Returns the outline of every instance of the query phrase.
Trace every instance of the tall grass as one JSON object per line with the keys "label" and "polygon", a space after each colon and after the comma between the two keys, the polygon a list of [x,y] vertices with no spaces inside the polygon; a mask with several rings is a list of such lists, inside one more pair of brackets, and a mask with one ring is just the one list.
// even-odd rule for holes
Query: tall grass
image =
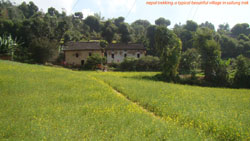
{"label": "tall grass", "polygon": [[174,84],[156,81],[149,79],[158,73],[139,73],[131,72],[129,73],[115,72],[109,73],[100,73],[92,74],[99,79],[101,79],[122,93],[131,100],[138,103],[145,108],[164,118],[177,124],[178,126],[190,129],[195,129],[199,132],[204,132],[207,137],[212,137],[219,140],[250,140],[250,90],[244,89],[236,89],[214,88],[193,86]]}
{"label": "tall grass", "polygon": [[[0,60],[0,140],[167,140],[192,140],[213,139],[200,132],[198,132],[194,129],[189,129],[181,127],[174,122],[162,120],[151,115],[143,110],[135,104],[119,96],[108,86],[97,79],[92,78],[95,73],[89,72],[80,72],[72,71],[60,68],[54,68],[35,65],[30,65]],[[116,83],[115,79],[125,80],[125,89],[130,81],[135,85],[134,79],[126,79],[119,77],[108,76],[104,78],[108,81]],[[138,87],[131,87],[131,90],[135,88],[139,95],[146,91],[138,89],[144,84],[140,82]],[[142,97],[142,103],[149,94],[146,92],[144,97]],[[131,95],[135,95],[134,99],[139,98],[134,94]],[[123,85],[122,82],[116,86]],[[123,92],[130,93],[127,90]],[[156,102],[156,98],[152,102]]]}

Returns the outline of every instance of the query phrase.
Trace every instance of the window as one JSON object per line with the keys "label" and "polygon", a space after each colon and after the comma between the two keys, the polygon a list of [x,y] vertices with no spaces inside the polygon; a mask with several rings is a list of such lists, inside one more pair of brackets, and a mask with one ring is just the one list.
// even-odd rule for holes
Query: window
{"label": "window", "polygon": [[114,59],[114,54],[112,54],[112,58]]}
{"label": "window", "polygon": [[124,55],[124,58],[128,57],[127,56],[126,52]]}
{"label": "window", "polygon": [[79,56],[79,54],[77,53],[75,55],[77,59]]}
{"label": "window", "polygon": [[92,54],[93,53],[89,52],[89,56],[92,56]]}
{"label": "window", "polygon": [[83,60],[81,60],[81,65],[83,66],[85,61]]}
{"label": "window", "polygon": [[140,54],[137,54],[137,58],[140,58]]}

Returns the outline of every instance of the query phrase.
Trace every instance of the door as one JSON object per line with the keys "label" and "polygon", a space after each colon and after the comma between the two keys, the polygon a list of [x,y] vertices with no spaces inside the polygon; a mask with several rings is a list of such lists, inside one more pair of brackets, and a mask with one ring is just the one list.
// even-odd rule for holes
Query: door
{"label": "door", "polygon": [[84,60],[81,60],[81,65],[83,66],[85,62]]}

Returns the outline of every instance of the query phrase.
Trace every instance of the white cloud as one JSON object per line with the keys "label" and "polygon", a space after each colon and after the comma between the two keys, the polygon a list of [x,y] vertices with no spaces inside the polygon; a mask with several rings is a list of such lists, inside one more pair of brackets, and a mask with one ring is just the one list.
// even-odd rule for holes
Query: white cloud
{"label": "white cloud", "polygon": [[111,14],[119,12],[120,14],[120,12],[125,13],[123,12],[127,13],[126,12],[128,13],[131,9],[131,12],[135,12],[136,10],[136,0],[96,0],[96,3],[101,11],[104,12],[105,12],[104,9],[107,10],[108,13]]}
{"label": "white cloud", "polygon": [[83,16],[84,20],[87,16],[94,15],[94,12],[89,9],[82,9]]}
{"label": "white cloud", "polygon": [[64,9],[65,9],[67,13],[67,14],[71,14],[72,13],[72,9],[76,1],[77,0],[10,0],[13,2],[17,2],[15,3],[20,4],[24,1],[27,3],[30,1],[32,1],[41,9],[45,12],[47,12],[47,10],[49,7],[53,7],[57,9],[57,10],[61,12],[63,8]]}

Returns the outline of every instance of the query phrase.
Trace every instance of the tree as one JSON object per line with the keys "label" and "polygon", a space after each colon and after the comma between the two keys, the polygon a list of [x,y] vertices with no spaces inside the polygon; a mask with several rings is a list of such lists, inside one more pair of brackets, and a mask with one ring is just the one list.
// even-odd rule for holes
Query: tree
{"label": "tree", "polygon": [[231,29],[232,35],[234,35],[236,37],[241,34],[244,34],[248,36],[250,34],[250,30],[249,25],[248,23],[243,23],[241,24],[237,24]]}
{"label": "tree", "polygon": [[75,31],[69,30],[68,31],[67,30],[63,36],[64,40],[64,44],[70,41],[79,41],[81,38],[81,33],[79,31]]}
{"label": "tree", "polygon": [[20,8],[26,18],[30,18],[32,16],[37,12],[38,12],[38,8],[32,1],[30,2],[28,3],[30,4],[26,4],[26,2],[23,2],[19,7],[18,5],[19,10]]}
{"label": "tree", "polygon": [[155,19],[155,24],[159,26],[166,26],[166,27],[170,25],[171,24],[170,20],[166,19],[162,17],[158,18],[156,21]]}
{"label": "tree", "polygon": [[83,16],[82,12],[75,12],[74,16],[75,14],[75,18],[76,17],[80,19],[84,18],[83,17]]}
{"label": "tree", "polygon": [[158,28],[154,25],[152,25],[147,28],[147,33],[146,35],[149,41],[149,45],[147,49],[147,53],[148,55],[157,56],[157,51],[155,45],[155,36],[156,28]]}
{"label": "tree", "polygon": [[48,9],[48,14],[51,16],[59,16],[59,13],[55,8],[51,7],[49,8]]}
{"label": "tree", "polygon": [[129,30],[129,25],[126,23],[122,23],[119,27],[119,29],[118,30],[121,35],[121,42],[123,43],[127,43],[132,40],[131,39],[131,38]]}
{"label": "tree", "polygon": [[137,20],[131,24],[132,30],[132,32],[133,42],[142,43],[146,42],[146,32],[147,28],[151,25],[150,24],[147,20]]}
{"label": "tree", "polygon": [[236,73],[234,79],[234,85],[239,88],[250,88],[250,67],[249,63],[246,63],[250,61],[245,57],[241,55],[237,57],[237,68]]}
{"label": "tree", "polygon": [[218,30],[216,31],[220,34],[224,34],[229,35],[230,33],[230,28],[228,23],[224,24],[220,24]]}
{"label": "tree", "polygon": [[125,19],[124,17],[118,17],[118,18],[114,20],[114,23],[118,28],[122,22],[123,24]]}
{"label": "tree", "polygon": [[0,55],[10,55],[12,60],[13,60],[14,56],[14,54],[16,50],[19,45],[16,40],[13,40],[11,36],[11,35],[7,37],[6,36],[0,37]]}
{"label": "tree", "polygon": [[190,74],[191,73],[195,73],[195,71],[199,66],[200,59],[200,55],[198,51],[194,48],[190,48],[192,49],[189,49],[183,53],[182,54],[180,64],[179,71],[182,73],[186,73]]}
{"label": "tree", "polygon": [[132,23],[131,26],[136,25],[140,25],[144,27],[145,29],[150,26],[150,22],[146,20],[140,20],[142,19],[138,20],[137,20]]}
{"label": "tree", "polygon": [[102,36],[108,43],[112,43],[112,41],[114,37],[116,30],[116,26],[109,20],[107,21],[106,21],[104,26],[102,30]]}
{"label": "tree", "polygon": [[165,79],[171,81],[175,81],[178,74],[178,67],[180,62],[181,52],[181,41],[172,31],[167,29],[166,27],[160,26],[159,28],[158,26],[155,35],[155,41],[157,50],[160,55],[160,58],[162,66],[162,74]]}
{"label": "tree", "polygon": [[28,52],[32,55],[30,56],[33,61],[33,63],[37,63],[42,64],[48,61],[55,51],[58,46],[57,42],[49,40],[49,39],[43,37],[41,38],[37,38],[33,39],[31,43],[29,44],[29,48]]}
{"label": "tree", "polygon": [[94,32],[92,31],[99,32],[101,27],[99,20],[94,16],[88,16],[84,21],[84,23],[88,25],[89,26],[91,31]]}
{"label": "tree", "polygon": [[195,39],[195,45],[199,51],[201,55],[201,61],[202,59],[201,66],[205,75],[205,79],[208,81],[212,81],[216,75],[216,71],[215,73],[216,66],[220,60],[221,54],[220,50],[220,46],[217,42],[213,40],[212,33],[213,33],[210,29],[206,28],[202,28],[198,30]]}
{"label": "tree", "polygon": [[[177,24],[175,25],[173,30],[177,36],[181,39],[182,43],[182,51],[186,51],[188,49],[193,48],[193,41],[196,29],[192,29],[191,25],[192,25],[191,23],[187,21],[187,24],[183,25],[179,24],[179,25]],[[194,24],[195,26],[195,23]]]}
{"label": "tree", "polygon": [[239,50],[237,48],[237,40],[228,36],[224,35],[222,35],[220,41],[219,41],[221,48],[221,54],[222,52],[221,57],[224,58],[233,58],[239,55]]}
{"label": "tree", "polygon": [[187,30],[192,31],[196,31],[198,27],[198,24],[195,22],[191,20],[187,20],[189,21],[186,21],[186,25],[183,27]]}
{"label": "tree", "polygon": [[206,22],[201,24],[200,27],[206,27],[212,30],[215,30],[214,25],[211,23],[207,21]]}
{"label": "tree", "polygon": [[249,41],[248,35],[247,37],[245,34],[241,34],[238,36],[238,40]]}

